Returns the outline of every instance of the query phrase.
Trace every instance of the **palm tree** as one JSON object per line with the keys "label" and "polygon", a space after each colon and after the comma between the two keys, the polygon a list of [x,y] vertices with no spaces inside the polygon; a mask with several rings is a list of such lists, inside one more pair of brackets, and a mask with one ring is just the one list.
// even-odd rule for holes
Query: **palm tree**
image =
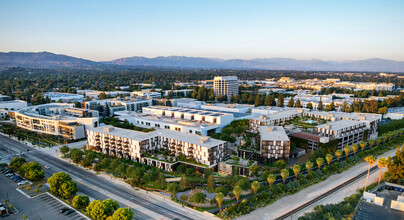
{"label": "palm tree", "polygon": [[364,192],[366,192],[367,183],[369,175],[371,165],[375,163],[375,158],[372,156],[367,156],[364,160],[369,164],[367,177],[366,180],[365,185]]}
{"label": "palm tree", "polygon": [[220,192],[216,194],[215,198],[219,206],[219,210],[221,211],[221,206],[224,199],[224,196],[222,192]]}
{"label": "palm tree", "polygon": [[240,186],[236,185],[233,190],[233,194],[235,195],[237,202],[238,205],[239,198],[241,194],[242,190]]}
{"label": "palm tree", "polygon": [[310,161],[309,160],[306,164],[306,167],[308,174],[310,171],[313,167],[313,163]]}
{"label": "palm tree", "polygon": [[251,185],[251,187],[255,195],[256,195],[256,194],[260,187],[260,183],[258,181],[254,181]]}
{"label": "palm tree", "polygon": [[380,173],[378,183],[378,185],[380,185],[381,177],[382,179],[382,174],[383,170],[382,169],[387,166],[387,161],[386,159],[382,157],[382,159],[381,157],[378,161],[378,166],[380,169]]}
{"label": "palm tree", "polygon": [[338,163],[339,161],[339,160],[342,155],[342,151],[338,149],[339,150],[336,150],[335,154],[337,157]]}
{"label": "palm tree", "polygon": [[327,154],[326,157],[326,159],[327,161],[329,167],[331,162],[332,161],[333,157],[331,154]]}
{"label": "palm tree", "polygon": [[346,159],[348,157],[350,150],[350,146],[349,145],[345,145],[347,146],[343,146],[345,147],[343,148],[346,155]]}
{"label": "palm tree", "polygon": [[276,176],[272,174],[269,174],[267,178],[267,180],[269,184],[269,185],[271,189],[273,184],[276,180]]}
{"label": "palm tree", "polygon": [[292,168],[294,173],[296,177],[296,181],[298,178],[298,174],[299,174],[301,170],[301,166],[297,164],[292,167],[294,168]]}
{"label": "palm tree", "polygon": [[369,140],[368,143],[370,148],[374,146],[375,142],[375,140]]}
{"label": "palm tree", "polygon": [[381,138],[377,138],[376,141],[377,146],[381,144],[382,140]]}
{"label": "palm tree", "polygon": [[323,163],[324,163],[324,159],[320,157],[321,158],[317,158],[316,161],[317,164],[319,169],[320,170]]}
{"label": "palm tree", "polygon": [[361,147],[361,149],[363,153],[365,146],[366,148],[366,143],[367,142],[364,141],[360,142],[359,146]]}
{"label": "palm tree", "polygon": [[283,183],[284,185],[287,178],[289,175],[289,171],[286,169],[282,169],[281,171],[281,175],[283,179]]}
{"label": "palm tree", "polygon": [[358,151],[358,144],[353,144],[351,147],[354,153],[355,156],[356,154],[357,149]]}

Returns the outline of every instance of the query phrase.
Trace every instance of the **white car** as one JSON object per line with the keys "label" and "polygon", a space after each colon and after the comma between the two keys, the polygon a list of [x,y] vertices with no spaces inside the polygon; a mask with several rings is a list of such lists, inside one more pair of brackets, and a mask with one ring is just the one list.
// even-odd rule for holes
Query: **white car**
{"label": "white car", "polygon": [[18,185],[23,185],[27,182],[26,181],[25,181],[18,182]]}
{"label": "white car", "polygon": [[5,177],[9,177],[16,174],[13,173],[10,173],[5,175],[7,176]]}

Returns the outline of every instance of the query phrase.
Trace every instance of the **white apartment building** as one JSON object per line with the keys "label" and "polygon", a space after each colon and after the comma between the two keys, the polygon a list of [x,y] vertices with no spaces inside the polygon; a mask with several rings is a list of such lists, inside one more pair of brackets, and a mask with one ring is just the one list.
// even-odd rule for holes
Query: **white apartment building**
{"label": "white apartment building", "polygon": [[227,104],[219,103],[217,104],[205,104],[200,106],[201,109],[214,110],[216,111],[229,112],[246,113],[252,110],[253,105],[239,104]]}
{"label": "white apartment building", "polygon": [[108,105],[110,110],[110,116],[111,116],[115,113],[113,112],[122,111],[141,112],[143,107],[152,106],[152,100],[150,99],[145,99],[125,98],[116,98],[112,99],[106,99],[102,100],[90,101],[85,102],[85,106],[84,104],[85,109],[90,109],[94,110],[99,106],[103,106]]}
{"label": "white apartment building", "polygon": [[160,99],[161,97],[161,93],[159,92],[152,92],[148,90],[146,91],[134,91],[129,94],[133,97],[138,97],[146,99]]}
{"label": "white apartment building", "polygon": [[322,137],[329,138],[330,141],[338,139],[338,148],[341,149],[347,145],[351,145],[355,143],[358,143],[362,141],[364,137],[364,132],[367,128],[365,122],[344,119],[340,120],[331,122],[314,127],[314,133]]}
{"label": "white apartment building", "polygon": [[210,166],[215,165],[226,156],[227,142],[206,137],[167,130],[159,129],[155,131],[147,133],[119,128],[111,126],[105,126],[87,130],[87,138],[88,144],[86,148],[99,152],[120,157],[124,157],[139,162],[154,165],[159,168],[169,171],[173,169],[173,164],[147,157],[146,155],[156,150],[166,150],[170,152],[172,156],[178,156],[182,154],[189,157],[193,157],[197,162]]}
{"label": "white apartment building", "polygon": [[267,159],[273,163],[275,160],[282,159],[286,161],[289,159],[290,149],[290,140],[283,127],[279,126],[260,126],[260,148],[261,160]]}
{"label": "white apartment building", "polygon": [[187,108],[176,107],[154,106],[149,107],[143,107],[143,113],[157,116],[158,117],[176,119],[185,120],[189,122],[197,122],[211,124],[220,126],[216,130],[216,132],[220,132],[222,128],[231,123],[234,119],[234,115],[230,113],[216,112]]}
{"label": "white apartment building", "polygon": [[73,109],[74,104],[69,104],[55,103],[53,104],[47,104],[30,107],[13,112],[9,115],[15,120],[17,126],[26,129],[30,131],[53,135],[62,136],[69,139],[78,139],[85,138],[85,129],[93,128],[99,126],[98,121],[98,112],[74,108]]}
{"label": "white apartment building", "polygon": [[262,126],[279,126],[284,124],[291,120],[292,120],[297,117],[301,117],[303,114],[304,110],[302,109],[290,109],[292,110],[287,110],[279,112],[277,112],[271,115],[262,115],[249,119],[249,131],[255,133],[259,133],[261,125]]}
{"label": "white apartment building", "polygon": [[235,76],[225,76],[223,77],[214,77],[214,86],[213,84],[214,92],[215,96],[227,96],[227,97],[229,101],[232,94],[235,96],[238,95],[238,84],[239,86],[238,78]]}
{"label": "white apartment building", "polygon": [[64,101],[68,101],[83,100],[84,98],[84,96],[79,94],[63,93],[59,92],[48,92],[44,94],[45,99],[48,96],[51,101],[55,101],[55,102],[60,100]]}

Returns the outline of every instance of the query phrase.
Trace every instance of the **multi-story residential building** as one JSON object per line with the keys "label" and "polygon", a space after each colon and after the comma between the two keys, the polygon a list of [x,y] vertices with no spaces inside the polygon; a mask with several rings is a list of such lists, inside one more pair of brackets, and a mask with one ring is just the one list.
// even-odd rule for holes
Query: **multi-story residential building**
{"label": "multi-story residential building", "polygon": [[84,100],[84,96],[79,94],[64,93],[58,92],[49,92],[44,94],[44,97],[48,97],[51,101],[55,101],[55,102],[60,100],[65,101],[82,101]]}
{"label": "multi-story residential building", "polygon": [[18,100],[10,100],[8,96],[2,95],[0,93],[0,109],[17,110],[22,108],[26,108],[27,107],[27,103],[26,101]]}
{"label": "multi-story residential building", "polygon": [[232,94],[235,96],[238,95],[238,84],[239,86],[238,78],[235,76],[226,76],[222,77],[214,77],[214,86],[213,84],[214,92],[215,96],[227,96],[228,100],[229,100]]}
{"label": "multi-story residential building", "polygon": [[[227,113],[212,111],[187,108],[173,107],[159,106],[154,106],[150,107],[143,107],[143,113],[157,116],[158,117],[176,119],[184,120],[190,122],[198,122],[211,124],[218,125],[220,128],[214,128],[215,132],[220,132],[222,128],[231,123],[235,119],[234,114],[242,114],[240,113]],[[211,131],[206,131],[209,132]]]}
{"label": "multi-story residential building", "polygon": [[290,142],[289,138],[282,126],[260,126],[260,148],[261,160],[267,160],[273,163],[274,161],[279,159],[283,159],[287,161],[289,159],[290,151]]}
{"label": "multi-story residential building", "polygon": [[161,116],[152,114],[129,112],[116,112],[117,117],[122,121],[126,120],[131,123],[139,127],[152,128],[160,128],[193,134],[196,134],[204,136],[210,135],[214,133],[220,132],[220,125],[212,123],[195,120],[181,119],[173,118],[170,116]]}
{"label": "multi-story residential building", "polygon": [[147,91],[134,91],[129,94],[133,97],[139,97],[147,99],[160,99],[161,97],[161,93],[159,92],[152,92],[149,90],[145,90]]}
{"label": "multi-story residential building", "polygon": [[143,107],[152,106],[152,100],[150,99],[125,98],[115,98],[113,99],[108,99],[92,101],[88,101],[84,103],[84,108],[87,109],[95,110],[99,110],[99,107],[103,107],[102,108],[103,113],[105,109],[108,106],[109,111],[107,116],[111,116],[114,115],[114,112],[120,111],[141,112]]}
{"label": "multi-story residential building", "polygon": [[175,164],[159,160],[145,156],[157,150],[164,150],[169,151],[172,156],[176,156],[183,155],[194,158],[198,162],[205,165],[210,166],[216,165],[220,161],[226,156],[227,142],[206,137],[174,131],[160,129],[147,133],[119,128],[111,126],[105,126],[87,130],[87,136],[88,144],[86,148],[99,152],[120,157],[124,157],[135,161],[155,166],[168,171],[173,170]]}
{"label": "multi-story residential building", "polygon": [[257,117],[251,118],[249,120],[249,131],[255,133],[259,133],[260,129],[260,126],[278,126],[283,125],[291,120],[292,120],[297,117],[301,117],[303,114],[304,110],[302,109],[290,109],[292,110],[287,110],[279,112],[275,112],[274,114],[270,115],[261,115]]}
{"label": "multi-story residential building", "polygon": [[53,135],[62,136],[69,139],[78,139],[85,138],[85,129],[93,128],[99,126],[98,121],[98,112],[75,108],[73,108],[74,104],[67,104],[55,103],[53,104],[45,104],[26,108],[10,113],[11,118],[15,120],[17,126],[26,129],[30,131]]}
{"label": "multi-story residential building", "polygon": [[343,120],[334,121],[314,127],[314,133],[321,137],[325,137],[330,139],[328,140],[334,140],[338,139],[338,148],[342,149],[346,145],[351,145],[355,143],[358,143],[362,141],[364,137],[364,131],[367,130],[365,122],[342,119]]}

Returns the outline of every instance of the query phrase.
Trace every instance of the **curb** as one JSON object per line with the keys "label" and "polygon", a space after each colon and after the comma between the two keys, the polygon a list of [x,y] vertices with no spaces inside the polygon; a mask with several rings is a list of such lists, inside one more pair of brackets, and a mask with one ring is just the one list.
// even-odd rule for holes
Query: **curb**
{"label": "curb", "polygon": [[64,204],[70,208],[70,209],[74,210],[80,215],[86,219],[91,220],[90,218],[86,216],[82,213],[72,207],[68,204],[56,197],[50,193],[48,192],[45,193],[47,194],[54,198],[60,202]]}

